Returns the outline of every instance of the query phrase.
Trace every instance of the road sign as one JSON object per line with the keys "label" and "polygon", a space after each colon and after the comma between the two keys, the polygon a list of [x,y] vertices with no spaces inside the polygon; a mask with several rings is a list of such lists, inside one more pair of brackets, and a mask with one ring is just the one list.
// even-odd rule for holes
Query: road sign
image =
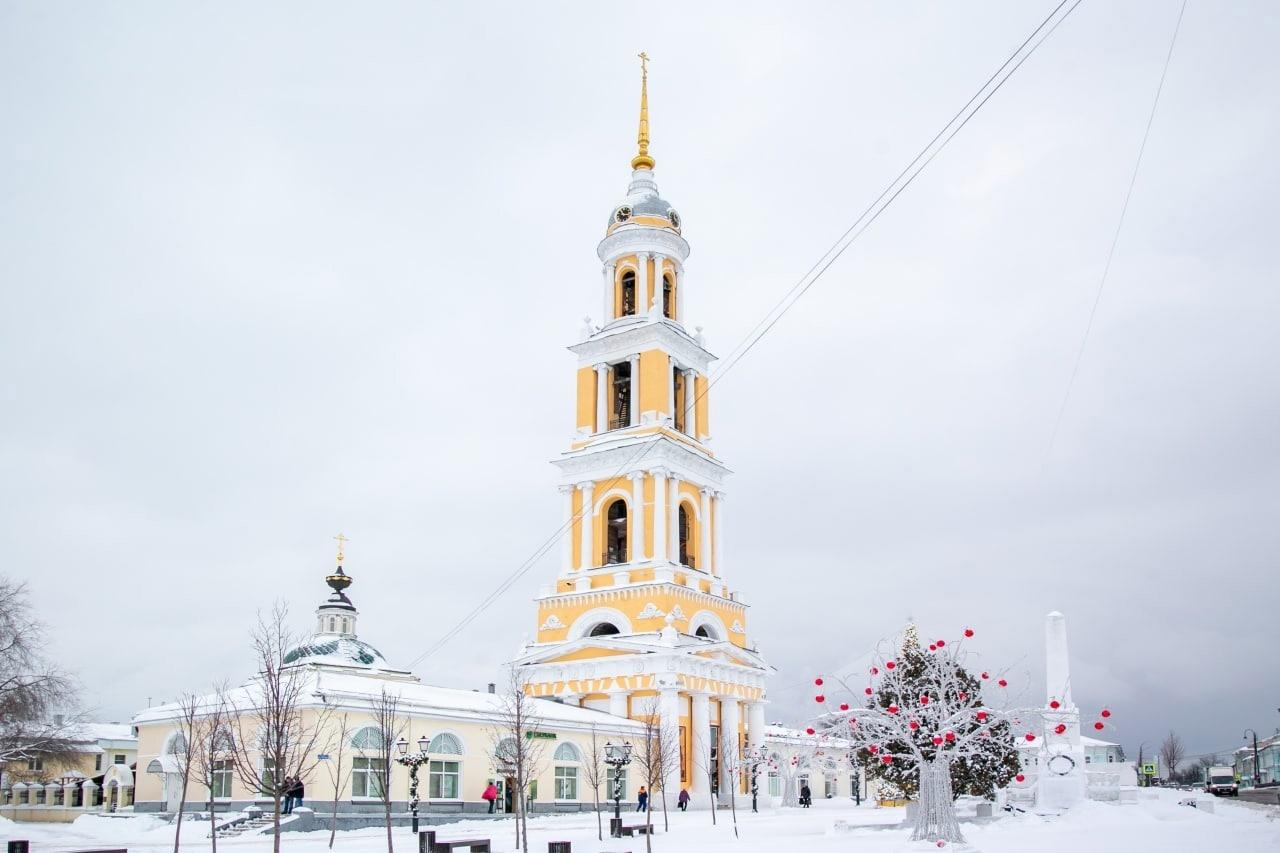
{"label": "road sign", "polygon": [[321,761],[325,761],[330,760],[330,755],[323,753],[317,754],[317,759]]}
{"label": "road sign", "polygon": [[1142,771],[1144,775],[1153,776],[1157,774],[1157,766],[1153,763],[1146,763],[1142,765]]}

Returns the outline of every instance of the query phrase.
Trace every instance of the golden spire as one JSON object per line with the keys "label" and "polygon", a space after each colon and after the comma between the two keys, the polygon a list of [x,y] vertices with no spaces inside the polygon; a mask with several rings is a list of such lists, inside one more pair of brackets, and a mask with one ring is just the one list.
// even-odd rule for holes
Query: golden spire
{"label": "golden spire", "polygon": [[340,568],[344,561],[344,550],[345,542],[350,540],[340,532],[337,536],[333,537],[338,543],[336,559],[337,564]]}
{"label": "golden spire", "polygon": [[637,55],[641,61],[642,73],[642,85],[641,104],[638,135],[637,139],[638,147],[638,154],[631,160],[632,169],[653,169],[655,162],[648,152],[649,138],[649,125],[647,95],[647,66],[648,58],[646,53],[642,51]]}

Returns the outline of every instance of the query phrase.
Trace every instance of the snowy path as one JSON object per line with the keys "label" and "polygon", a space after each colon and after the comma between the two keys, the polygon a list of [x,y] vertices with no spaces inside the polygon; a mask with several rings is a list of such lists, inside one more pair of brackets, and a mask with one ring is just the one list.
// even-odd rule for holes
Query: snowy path
{"label": "snowy path", "polygon": [[[1218,800],[1216,815],[1176,804],[1185,795],[1170,791],[1128,807],[1087,802],[1060,819],[1043,819],[1032,816],[1002,817],[982,826],[968,821],[963,828],[970,843],[985,853],[1129,853],[1136,850],[1170,853],[1275,853],[1280,850],[1280,809],[1262,810]],[[718,826],[711,825],[709,812],[671,813],[672,832],[656,836],[653,847],[662,853],[776,853],[836,853],[900,853],[905,846],[901,809],[856,808],[844,803],[818,802],[813,810],[777,810],[756,815],[739,813],[740,840],[735,840],[728,814],[720,813]],[[112,846],[150,853],[172,850],[173,827],[151,817],[113,818],[86,816],[71,825],[16,824],[0,821],[0,840],[25,837],[32,841],[32,853],[55,853]],[[545,816],[530,820],[532,851],[544,853],[550,840],[572,840],[575,853],[644,850],[644,838],[596,841],[594,815]],[[442,838],[491,837],[501,853],[514,851],[511,821],[454,823],[441,830]],[[383,853],[386,841],[379,828],[338,833],[335,853]],[[328,832],[284,834],[282,848],[290,853],[327,853]],[[271,836],[220,838],[219,849],[228,853],[269,853]],[[197,853],[209,850],[206,824],[184,824],[182,850]],[[398,830],[396,837],[398,853],[416,853],[416,846],[408,831]],[[836,819],[858,825],[850,833],[836,835],[831,833]],[[661,829],[661,814],[654,821]]]}

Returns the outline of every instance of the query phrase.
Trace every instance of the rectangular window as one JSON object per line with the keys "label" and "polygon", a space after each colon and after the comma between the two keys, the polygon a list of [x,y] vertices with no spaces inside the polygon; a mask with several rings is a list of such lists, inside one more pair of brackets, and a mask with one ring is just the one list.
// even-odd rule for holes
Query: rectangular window
{"label": "rectangular window", "polygon": [[274,775],[274,759],[265,757],[261,759],[260,773],[259,794],[267,797],[271,796],[274,789],[273,779]]}
{"label": "rectangular window", "polygon": [[713,724],[710,728],[710,786],[712,793],[719,794],[720,767],[719,758],[720,734],[720,726]]}
{"label": "rectangular window", "polygon": [[560,800],[578,800],[577,784],[578,780],[578,768],[574,767],[557,766],[554,773],[555,783],[555,799]]}
{"label": "rectangular window", "polygon": [[780,797],[782,794],[782,781],[780,776],[776,773],[768,773],[768,792],[771,797]]}
{"label": "rectangular window", "polygon": [[44,767],[42,758],[38,757],[28,759],[27,764],[27,769],[31,772],[39,772],[43,771]]}
{"label": "rectangular window", "polygon": [[357,798],[381,798],[383,794],[383,781],[385,773],[385,761],[380,758],[354,757],[352,761],[352,797]]}
{"label": "rectangular window", "polygon": [[213,762],[211,777],[211,797],[216,798],[228,798],[232,796],[231,791],[233,770],[231,761],[227,760]]}
{"label": "rectangular window", "polygon": [[[607,770],[607,775],[606,798],[628,800],[627,783],[627,775],[625,769],[620,771],[610,766]],[[615,784],[620,784],[620,788],[615,789]]]}
{"label": "rectangular window", "polygon": [[455,761],[443,761],[431,760],[429,767],[429,797],[433,799],[455,799],[459,798],[460,782],[460,763]]}
{"label": "rectangular window", "polygon": [[687,760],[686,739],[687,735],[685,726],[679,726],[679,763],[682,782],[688,782],[689,778]]}
{"label": "rectangular window", "polygon": [[95,756],[95,772],[99,772],[102,770],[102,766],[103,756],[100,754]]}
{"label": "rectangular window", "polygon": [[125,754],[115,754],[113,759],[113,763],[117,765],[123,765],[127,763],[127,759]]}

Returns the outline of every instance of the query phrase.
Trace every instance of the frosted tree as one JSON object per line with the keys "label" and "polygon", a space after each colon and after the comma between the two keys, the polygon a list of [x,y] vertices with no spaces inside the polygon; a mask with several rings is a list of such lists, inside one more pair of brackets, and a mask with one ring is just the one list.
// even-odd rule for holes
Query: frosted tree
{"label": "frosted tree", "polygon": [[[883,646],[874,653],[867,684],[859,688],[840,678],[834,681],[847,697],[828,697],[824,678],[816,678],[816,702],[826,710],[806,732],[820,742],[841,743],[856,751],[864,768],[878,762],[880,779],[918,791],[919,806],[909,840],[916,842],[930,842],[940,846],[965,843],[954,810],[953,770],[959,767],[992,769],[993,757],[1011,754],[1016,738],[1034,744],[1043,737],[1068,737],[1065,724],[1040,734],[1027,723],[1040,720],[1041,710],[1007,706],[1008,681],[1003,674],[983,671],[975,678],[964,667],[971,657],[964,644],[975,633],[966,627],[961,638],[935,640],[923,649],[911,628],[904,640],[889,647],[897,653],[885,654]],[[996,761],[997,778],[1017,778],[1015,765]],[[989,690],[996,692],[995,701],[988,701]]]}

